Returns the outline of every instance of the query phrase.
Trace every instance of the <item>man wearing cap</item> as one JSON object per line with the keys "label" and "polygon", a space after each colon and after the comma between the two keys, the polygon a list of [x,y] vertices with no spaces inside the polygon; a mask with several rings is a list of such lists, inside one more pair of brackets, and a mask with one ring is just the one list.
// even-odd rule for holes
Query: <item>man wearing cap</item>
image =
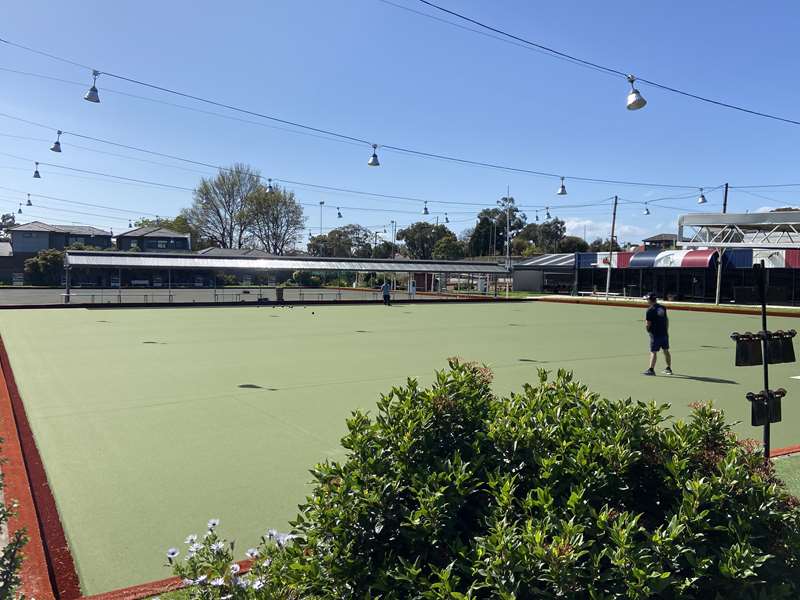
{"label": "man wearing cap", "polygon": [[666,367],[662,373],[666,375],[672,375],[671,364],[671,356],[669,350],[668,321],[666,308],[657,302],[657,297],[655,293],[650,293],[647,297],[650,306],[647,310],[645,320],[650,339],[650,359],[649,368],[642,374],[650,376],[655,376],[655,367],[659,350],[663,351],[666,362]]}

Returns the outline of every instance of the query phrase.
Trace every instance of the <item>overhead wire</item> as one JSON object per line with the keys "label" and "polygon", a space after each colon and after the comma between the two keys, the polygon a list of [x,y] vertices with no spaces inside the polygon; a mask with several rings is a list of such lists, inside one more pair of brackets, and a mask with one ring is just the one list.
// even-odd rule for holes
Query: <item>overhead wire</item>
{"label": "overhead wire", "polygon": [[[702,186],[630,181],[626,180],[567,175],[560,173],[509,166],[493,162],[474,160],[440,153],[424,151],[408,147],[390,144],[378,144],[379,148],[425,158],[434,158],[464,165],[476,166],[523,174],[553,178],[562,178],[590,183],[673,188],[694,188]],[[372,146],[373,143],[363,138],[285,119],[174,89],[108,71],[96,69],[99,74],[151,89],[248,115],[306,130]],[[84,65],[5,39],[0,38],[2,43],[70,64],[89,69]]]}
{"label": "overhead wire", "polygon": [[[555,57],[559,57],[593,68],[611,75],[627,78],[629,73],[578,57],[510,33],[434,3],[429,0],[416,0],[432,8],[463,20],[485,29],[548,53]],[[714,99],[638,76],[635,77],[636,81],[667,91],[713,105],[726,108],[756,116],[778,121],[794,125],[800,125],[800,121]]]}

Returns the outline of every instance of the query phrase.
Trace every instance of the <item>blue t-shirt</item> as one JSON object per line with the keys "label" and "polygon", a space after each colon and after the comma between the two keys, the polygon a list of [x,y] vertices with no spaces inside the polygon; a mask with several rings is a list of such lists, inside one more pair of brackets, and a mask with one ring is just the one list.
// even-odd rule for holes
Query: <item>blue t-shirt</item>
{"label": "blue t-shirt", "polygon": [[381,289],[384,296],[389,296],[390,294],[391,287],[389,283],[388,282],[383,284]]}
{"label": "blue t-shirt", "polygon": [[650,326],[649,333],[654,336],[659,337],[664,337],[668,335],[668,326],[667,309],[663,306],[657,303],[656,303],[647,310],[646,315],[646,321],[650,322]]}

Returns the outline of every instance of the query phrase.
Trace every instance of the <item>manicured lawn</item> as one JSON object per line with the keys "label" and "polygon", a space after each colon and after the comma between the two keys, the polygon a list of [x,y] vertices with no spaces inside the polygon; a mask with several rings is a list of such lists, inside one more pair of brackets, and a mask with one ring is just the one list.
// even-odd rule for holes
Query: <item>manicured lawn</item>
{"label": "manicured lawn", "polygon": [[779,458],[775,460],[776,470],[786,485],[788,489],[794,493],[794,495],[800,497],[800,454]]}
{"label": "manicured lawn", "polygon": [[[647,359],[641,309],[534,303],[383,306],[330,306],[310,308],[94,309],[0,311],[0,326],[86,593],[96,593],[168,576],[163,552],[170,546],[180,546],[187,533],[199,533],[210,516],[222,519],[222,533],[235,539],[242,554],[269,527],[284,529],[307,491],[308,469],[320,460],[342,458],[339,442],[347,415],[356,408],[372,409],[379,394],[415,375],[425,382],[454,355],[485,362],[495,370],[495,389],[503,394],[535,379],[537,368],[568,368],[602,395],[672,402],[672,415],[686,415],[689,402],[712,399],[736,422],[739,434],[760,439],[760,430],[750,427],[746,391],[762,389],[760,368],[734,368],[730,331],[759,330],[758,317],[672,311],[671,324],[676,376],[649,378],[640,375]],[[771,384],[789,390],[783,406],[783,422],[772,427],[774,447],[800,443],[800,381],[789,378],[800,373],[794,364],[773,366]],[[771,319],[771,329],[798,327],[794,319]]]}

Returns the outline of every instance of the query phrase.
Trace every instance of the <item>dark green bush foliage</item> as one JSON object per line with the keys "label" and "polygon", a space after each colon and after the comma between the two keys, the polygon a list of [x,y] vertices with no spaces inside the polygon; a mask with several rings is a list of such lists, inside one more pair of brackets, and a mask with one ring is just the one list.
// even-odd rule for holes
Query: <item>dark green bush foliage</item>
{"label": "dark green bush foliage", "polygon": [[800,509],[763,460],[756,445],[738,442],[720,412],[707,405],[697,405],[688,422],[665,423],[667,407],[632,401],[609,401],[592,393],[562,370],[553,378],[540,371],[539,382],[508,398],[493,397],[488,370],[452,359],[450,370],[439,373],[431,389],[421,389],[414,380],[381,398],[375,418],[355,412],[342,443],[349,453],[345,462],[320,464],[313,472],[315,487],[292,527],[296,538],[280,550],[264,547],[252,573],[264,598],[501,598],[505,599],[716,598],[800,598]]}
{"label": "dark green bush foliage", "polygon": [[24,265],[25,278],[33,285],[59,285],[64,271],[64,252],[59,250],[51,249],[40,250],[34,257],[25,260]]}

